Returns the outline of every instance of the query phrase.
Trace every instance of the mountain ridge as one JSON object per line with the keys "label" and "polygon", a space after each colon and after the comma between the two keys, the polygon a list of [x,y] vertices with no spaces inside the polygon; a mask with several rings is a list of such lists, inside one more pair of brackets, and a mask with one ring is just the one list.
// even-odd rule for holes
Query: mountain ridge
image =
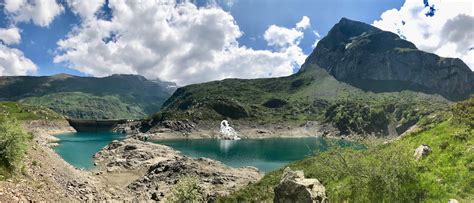
{"label": "mountain ridge", "polygon": [[[414,44],[401,38],[397,34],[382,30],[364,23],[342,18],[318,44],[312,53],[306,60],[305,64],[310,63],[316,63],[320,67],[325,69],[337,79],[348,83],[364,90],[377,92],[390,91],[399,91],[405,89],[420,91],[431,94],[436,93],[454,101],[466,99],[474,92],[474,74],[464,62],[457,58],[440,57],[435,54],[418,50]],[[307,67],[303,65],[300,71],[304,71]]]}
{"label": "mountain ridge", "polygon": [[52,109],[68,117],[78,119],[117,119],[146,118],[150,114],[160,110],[162,104],[171,94],[175,88],[170,86],[171,83],[158,80],[151,81],[140,75],[118,74],[100,78],[92,77],[83,77],[66,74],[58,74],[50,76],[4,76],[0,77],[0,100],[13,101],[21,101],[32,104],[44,106]]}
{"label": "mountain ridge", "polygon": [[[163,105],[162,111],[154,116],[154,123],[170,120],[189,120],[196,123],[210,123],[210,127],[222,119],[228,119],[236,123],[253,126],[267,123],[301,125],[308,121],[318,121],[336,126],[341,134],[362,134],[399,135],[427,117],[436,118],[448,109],[451,102],[468,97],[472,92],[472,73],[466,65],[462,66],[449,66],[449,61],[460,61],[456,59],[448,59],[442,58],[441,65],[448,64],[447,68],[434,64],[432,73],[434,80],[431,75],[410,78],[414,73],[408,71],[409,78],[399,78],[392,76],[392,66],[384,66],[379,69],[375,66],[365,66],[361,68],[357,63],[339,67],[342,71],[332,67],[329,62],[338,63],[344,60],[344,51],[348,43],[348,35],[356,44],[348,45],[349,49],[355,48],[363,50],[358,54],[364,54],[370,57],[360,57],[361,63],[369,63],[382,54],[400,56],[398,52],[409,51],[421,56],[418,60],[408,59],[421,62],[426,53],[418,50],[414,44],[400,38],[396,34],[384,31],[367,24],[342,18],[340,24],[350,24],[341,27],[338,23],[319,43],[297,73],[286,77],[257,79],[231,79],[191,85],[179,88]],[[356,77],[346,80],[340,75],[353,76],[362,76],[365,70],[370,77]],[[418,70],[417,63],[406,63],[411,66],[403,68]],[[428,84],[436,80],[444,82],[440,87]],[[456,73],[455,77],[438,80],[454,72]],[[422,71],[429,71],[431,66],[425,66]],[[350,51],[348,57],[358,53]],[[464,78],[463,80],[455,80],[456,77]],[[438,67],[442,71],[435,71]],[[378,78],[385,75],[391,76]],[[406,60],[403,56],[400,60]]]}

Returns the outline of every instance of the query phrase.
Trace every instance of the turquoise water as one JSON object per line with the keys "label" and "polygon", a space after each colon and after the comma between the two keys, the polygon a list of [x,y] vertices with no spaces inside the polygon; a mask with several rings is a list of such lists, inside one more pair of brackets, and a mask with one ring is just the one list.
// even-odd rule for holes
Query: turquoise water
{"label": "turquoise water", "polygon": [[112,133],[106,132],[96,132],[88,133],[82,132],[80,133],[71,133],[55,135],[61,140],[57,143],[60,144],[53,149],[62,157],[62,158],[72,165],[78,168],[89,169],[93,169],[94,167],[93,160],[92,156],[99,151],[108,144],[114,140],[119,140],[124,138],[123,134]]}
{"label": "turquoise water", "polygon": [[[184,154],[191,157],[205,157],[220,161],[232,167],[254,166],[265,172],[275,170],[282,167],[290,162],[302,159],[311,154],[329,149],[328,139],[314,138],[280,138],[258,139],[246,139],[235,141],[228,140],[206,139],[169,140],[158,141],[154,143],[164,144],[182,152]],[[90,169],[94,168],[92,156],[113,140],[123,139],[125,137],[120,134],[99,132],[100,133],[74,133],[57,135],[61,140],[58,145],[54,149],[60,156],[72,165],[78,168]],[[340,140],[334,142],[338,145],[343,147],[354,146],[351,142]]]}
{"label": "turquoise water", "polygon": [[[205,157],[220,161],[232,167],[253,166],[264,172],[272,171],[282,167],[290,162],[302,159],[314,153],[328,150],[330,146],[327,139],[311,137],[313,138],[276,138],[258,139],[228,140],[206,139],[172,140],[159,141],[154,143],[164,144],[182,152],[184,154],[191,157]],[[352,146],[352,143],[342,140],[337,140],[336,144],[343,147]]]}

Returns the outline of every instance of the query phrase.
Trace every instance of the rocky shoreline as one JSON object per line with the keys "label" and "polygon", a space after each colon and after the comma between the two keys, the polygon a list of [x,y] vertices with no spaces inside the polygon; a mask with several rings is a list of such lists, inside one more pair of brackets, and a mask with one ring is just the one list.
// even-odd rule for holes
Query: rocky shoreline
{"label": "rocky shoreline", "polygon": [[33,140],[30,145],[24,162],[24,170],[13,178],[0,182],[0,202],[55,201],[65,202],[78,201],[164,201],[169,198],[174,186],[180,179],[191,175],[199,180],[203,195],[205,199],[211,201],[220,195],[225,195],[244,186],[257,181],[264,176],[254,167],[232,168],[217,161],[203,158],[189,158],[167,146],[142,141],[132,138],[113,142],[104,148],[93,157],[98,168],[91,171],[80,170],[70,165],[51,149],[57,139],[52,134],[71,132],[75,131],[63,120],[58,121],[32,121],[24,123],[24,128],[33,134]]}
{"label": "rocky shoreline", "polygon": [[58,120],[53,121],[30,121],[23,123],[24,128],[33,135],[33,139],[30,143],[23,164],[21,172],[8,180],[0,182],[0,202],[18,202],[41,201],[67,201],[65,202],[105,199],[103,194],[95,186],[96,180],[83,171],[78,170],[66,162],[57,154],[52,150],[50,142],[56,140],[52,134],[70,132],[74,132],[66,121]]}
{"label": "rocky shoreline", "polygon": [[[115,132],[123,133],[142,140],[149,140],[184,139],[218,138],[220,136],[219,121],[211,121],[196,123],[186,120],[184,121],[166,121],[156,124],[152,124],[151,121],[137,121],[120,124],[114,128]],[[236,122],[232,124],[235,129],[237,129],[239,136],[244,139],[286,138],[313,137],[321,137],[340,138],[338,130],[329,124],[322,124],[316,121],[309,121],[301,125],[287,124],[264,124],[260,125],[256,124]]]}
{"label": "rocky shoreline", "polygon": [[[203,195],[207,201],[211,201],[218,196],[228,194],[244,186],[257,181],[264,175],[254,167],[232,168],[225,165],[220,162],[204,158],[190,158],[183,155],[179,152],[167,146],[137,140],[132,138],[129,138],[121,141],[114,141],[94,156],[99,170],[97,173],[105,179],[112,177],[116,180],[121,178],[123,182],[131,182],[126,185],[126,189],[136,198],[141,201],[148,200],[164,200],[169,199],[173,188],[183,177],[193,176],[199,179],[200,187],[203,188]],[[122,174],[129,174],[132,172],[142,172],[139,177],[132,180],[127,176]]]}

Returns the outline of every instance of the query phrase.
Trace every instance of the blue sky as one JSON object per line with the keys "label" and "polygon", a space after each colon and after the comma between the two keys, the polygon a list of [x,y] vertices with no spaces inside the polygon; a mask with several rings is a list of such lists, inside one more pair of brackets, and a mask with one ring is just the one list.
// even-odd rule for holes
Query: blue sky
{"label": "blue sky", "polygon": [[[224,2],[219,2],[223,9],[231,13],[244,34],[238,41],[243,45],[257,49],[267,49],[268,47],[262,36],[265,31],[270,25],[274,24],[285,27],[290,27],[300,20],[302,16],[307,16],[313,19],[311,23],[312,28],[324,35],[341,17],[345,17],[370,23],[379,18],[382,12],[391,8],[398,8],[402,5],[402,1],[390,0],[365,0],[361,1],[345,0],[325,0],[321,1],[305,0],[282,0],[278,1],[270,0],[239,0],[234,2],[232,6],[227,6]],[[23,51],[25,56],[31,59],[39,68],[38,75],[49,75],[64,72],[79,75],[85,75],[78,71],[64,67],[64,64],[59,64],[53,63],[54,52],[57,47],[57,41],[65,37],[72,28],[80,23],[81,19],[71,12],[70,8],[65,7],[65,12],[56,17],[48,27],[41,27],[28,22],[22,22],[17,25],[21,30],[21,34],[22,40],[20,44],[12,46]],[[301,43],[304,53],[309,54],[312,50],[311,45],[314,43],[315,37],[311,30],[305,30],[305,37]],[[0,27],[7,27],[11,24],[3,12],[0,14],[1,20]],[[197,1],[198,6],[207,6],[206,1]]]}
{"label": "blue sky", "polygon": [[[108,0],[104,5],[98,0],[99,6],[85,5],[83,1],[74,6],[63,1],[56,1],[56,14],[51,11],[31,12],[36,7],[24,4],[15,10],[5,3],[1,4],[0,27],[4,29],[16,27],[20,30],[21,40],[17,43],[4,44],[10,51],[18,48],[36,67],[36,71],[26,72],[31,75],[49,75],[59,73],[68,73],[78,75],[106,76],[115,73],[125,73],[140,74],[150,78],[159,78],[185,84],[232,77],[250,78],[287,75],[297,70],[301,62],[301,58],[311,53],[315,42],[319,38],[313,33],[318,32],[322,37],[343,17],[372,24],[407,37],[421,49],[454,57],[459,57],[466,61],[472,55],[472,51],[463,51],[466,47],[443,46],[437,35],[430,36],[425,33],[443,29],[436,26],[433,21],[443,24],[459,15],[468,15],[468,22],[472,22],[472,9],[461,11],[456,8],[443,9],[451,5],[443,5],[441,0],[359,0],[217,0],[218,8],[208,0],[199,0],[193,1],[197,8],[186,6],[163,9],[164,5],[149,4],[153,9],[132,10],[132,18],[121,21],[111,18],[106,22],[99,19],[99,13],[111,16],[123,14],[112,11],[123,6],[132,8],[134,3],[121,4],[116,1],[108,7]],[[167,26],[147,29],[135,23],[140,23],[140,16],[150,12],[164,12],[165,17],[144,17],[143,24],[163,21]],[[154,36],[159,39],[168,37],[177,33],[176,42],[167,44],[162,41],[150,49]],[[185,41],[181,44],[179,40],[189,40],[193,36],[177,32],[177,30],[186,30],[191,33],[203,33],[203,40]],[[117,42],[113,40],[113,45],[99,40],[113,34],[117,35]],[[303,20],[304,15],[310,22],[309,26],[299,27],[295,25]],[[464,4],[460,4],[459,8],[473,6],[472,2],[464,0]],[[435,38],[440,42],[436,47],[430,46]],[[183,9],[190,14],[176,17]],[[99,9],[94,13],[84,12],[93,8]],[[431,11],[430,15],[416,15],[416,11],[423,14]],[[168,46],[184,46],[179,49],[173,49]],[[200,24],[204,20],[212,22],[206,25]],[[420,37],[422,29],[426,29],[424,36]],[[471,45],[472,39],[462,43]],[[184,22],[189,27],[179,27]],[[54,5],[56,0],[47,0]],[[436,15],[439,10],[444,15]],[[205,37],[209,37],[210,42],[206,42]],[[190,52],[179,55],[184,50]],[[473,31],[467,28],[468,35]],[[271,25],[275,26],[273,30],[269,29]],[[283,43],[281,39],[290,40]],[[62,46],[57,44],[63,40]],[[117,61],[115,59],[130,58]],[[132,21],[136,24],[126,24]],[[78,49],[84,45],[84,50]],[[292,71],[287,69],[292,66]]]}

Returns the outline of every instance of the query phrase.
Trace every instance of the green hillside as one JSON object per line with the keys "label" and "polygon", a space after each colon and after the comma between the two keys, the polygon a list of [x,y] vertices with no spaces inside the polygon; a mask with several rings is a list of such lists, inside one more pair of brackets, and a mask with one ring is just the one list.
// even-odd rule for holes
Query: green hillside
{"label": "green hillside", "polygon": [[448,109],[449,101],[440,96],[410,91],[377,93],[367,92],[336,80],[324,70],[312,63],[312,67],[291,76],[280,78],[246,80],[242,79],[229,79],[194,85],[179,88],[172,97],[165,102],[162,111],[153,117],[158,120],[181,120],[188,119],[199,122],[213,121],[225,119],[230,119],[261,124],[272,123],[285,123],[302,124],[309,120],[334,123],[345,135],[352,132],[361,134],[370,133],[388,134],[389,127],[394,128],[398,126],[403,129],[403,124],[412,125],[417,122],[424,116]]}
{"label": "green hillside", "polygon": [[[354,134],[361,135],[401,135],[412,126],[422,121],[426,117],[430,116],[442,119],[451,101],[469,97],[474,90],[474,74],[460,59],[444,58],[418,50],[412,43],[402,39],[396,34],[384,31],[367,24],[342,18],[320,42],[296,74],[286,77],[248,80],[242,79],[230,79],[186,86],[178,89],[163,105],[162,111],[152,116],[156,123],[166,120],[190,120],[198,124],[214,122],[224,119],[230,119],[235,123],[246,125],[280,124],[287,125],[302,125],[308,121],[317,121],[330,124],[337,128],[342,135]],[[409,52],[399,51],[409,49]]]}
{"label": "green hillside", "polygon": [[[474,96],[470,100],[457,104],[453,108],[448,120],[437,122],[432,121],[420,129],[388,144],[368,145],[370,149],[364,150],[336,149],[329,152],[320,153],[289,165],[293,169],[303,170],[306,176],[320,180],[324,185],[331,201],[338,202],[348,201],[353,202],[417,202],[421,201],[436,202],[446,202],[451,198],[469,202],[474,200],[474,155],[473,151],[474,141],[474,125],[472,117],[474,113]],[[273,189],[279,182],[283,169],[267,174],[262,180],[226,197],[221,198],[220,202],[251,202],[272,201],[274,195]],[[413,157],[414,150],[421,144],[428,144],[433,152],[419,161],[415,161]]]}
{"label": "green hillside", "polygon": [[64,117],[49,109],[32,105],[16,102],[10,102],[0,101],[0,176],[0,180],[2,180],[17,172],[22,168],[22,160],[29,142],[33,137],[25,131],[21,125],[21,121],[36,120],[57,120],[64,119]]}
{"label": "green hillside", "polygon": [[134,75],[114,75],[102,78],[88,77],[81,77],[64,74],[49,76],[4,76],[0,77],[0,100],[13,101],[21,101],[50,108],[59,113],[68,117],[78,119],[115,119],[142,118],[160,110],[161,105],[171,94],[174,90],[173,84],[157,80],[149,80],[142,76]]}
{"label": "green hillside", "polygon": [[63,92],[59,93],[54,93],[39,97],[30,97],[20,100],[23,102],[47,107],[55,111],[71,118],[99,119],[122,118],[142,118],[147,116],[146,112],[143,111],[144,107],[138,104],[132,105],[121,100],[120,96],[118,95],[95,96],[91,94],[79,92]]}
{"label": "green hillside", "polygon": [[14,102],[0,101],[0,117],[11,119],[22,120],[50,120],[63,119],[63,116],[62,116],[48,108],[40,107],[19,102]]}

